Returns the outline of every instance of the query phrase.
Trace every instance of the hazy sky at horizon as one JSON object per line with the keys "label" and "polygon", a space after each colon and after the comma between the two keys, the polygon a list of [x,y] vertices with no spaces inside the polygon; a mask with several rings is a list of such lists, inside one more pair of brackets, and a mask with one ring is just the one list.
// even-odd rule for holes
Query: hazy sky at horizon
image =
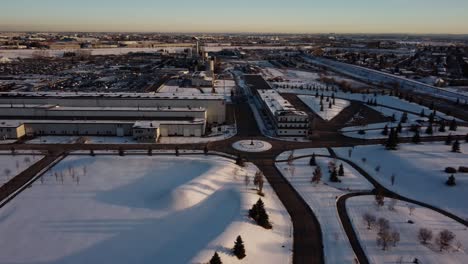
{"label": "hazy sky at horizon", "polygon": [[180,0],[176,1],[142,0],[82,0],[78,1],[66,0],[2,0],[0,7],[0,30],[7,31],[142,31],[161,32],[279,32],[304,33],[453,33],[468,34],[468,0],[391,0],[387,1],[377,0],[243,0],[230,1],[216,0]]}

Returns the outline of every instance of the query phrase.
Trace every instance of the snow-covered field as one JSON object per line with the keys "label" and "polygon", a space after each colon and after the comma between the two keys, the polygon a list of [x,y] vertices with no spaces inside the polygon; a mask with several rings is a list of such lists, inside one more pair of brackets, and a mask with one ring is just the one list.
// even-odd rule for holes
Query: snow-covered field
{"label": "snow-covered field", "polygon": [[[321,225],[323,238],[325,258],[326,263],[353,263],[355,256],[348,239],[341,225],[336,207],[336,201],[337,197],[346,194],[348,190],[353,191],[368,190],[372,189],[372,185],[348,164],[342,163],[344,167],[345,176],[339,177],[342,183],[334,183],[329,181],[328,163],[334,159],[328,158],[316,157],[317,163],[321,168],[323,174],[322,181],[318,184],[311,183],[312,174],[316,166],[310,166],[309,163],[310,158],[303,158],[295,160],[289,166],[287,162],[276,163],[277,167],[304,199],[317,216]],[[337,162],[338,167],[342,162]]]}
{"label": "snow-covered field", "polygon": [[[396,205],[394,211],[390,210],[385,206],[381,208],[376,207],[374,196],[361,196],[352,198],[347,201],[347,209],[354,226],[356,232],[370,262],[371,263],[412,263],[416,257],[420,263],[429,264],[437,264],[468,263],[468,255],[466,252],[466,246],[468,246],[468,232],[466,227],[434,211],[411,204],[399,201]],[[379,218],[384,218],[389,220],[391,228],[399,232],[400,236],[400,242],[394,247],[392,246],[388,249],[384,251],[377,245],[376,241],[378,229],[376,226],[369,230],[367,229],[367,225],[363,219],[364,213],[370,213]],[[420,228],[426,228],[431,229],[435,238],[441,230],[446,229],[454,233],[456,236],[450,249],[440,252],[434,239],[426,245],[421,244],[418,239],[418,232]],[[409,206],[415,206],[412,215],[409,214]],[[459,251],[456,245],[458,241],[461,243],[462,247]],[[407,220],[412,220],[415,224],[409,224]],[[386,203],[390,202],[387,198]]]}
{"label": "snow-covered field", "polygon": [[276,157],[276,161],[285,160],[287,160],[290,155],[291,157],[291,154],[295,157],[310,155],[314,154],[315,153],[317,155],[330,155],[329,151],[325,148],[309,148],[307,149],[298,149],[291,151],[287,151],[283,152],[279,155]]}
{"label": "snow-covered field", "polygon": [[[388,138],[388,135],[383,135],[382,133],[383,127],[379,129],[366,129],[365,127],[361,127],[356,130],[345,132],[344,131],[343,135],[354,138],[367,139],[379,139]],[[434,128],[434,132],[430,135],[425,133],[426,127],[422,127],[420,130],[420,137],[443,136],[448,136],[450,133],[452,136],[459,135],[466,135],[468,132],[468,127],[458,127],[457,131],[450,131],[447,128],[447,132],[439,132],[437,127]],[[413,131],[412,133],[408,127],[402,129],[402,133],[398,133],[400,138],[415,136]],[[364,136],[358,133],[361,129],[365,130]],[[396,128],[397,124],[389,124],[389,129],[393,127]]]}
{"label": "snow-covered field", "polygon": [[[320,105],[320,98],[317,98],[313,96],[299,95],[298,98],[302,101],[314,112],[318,115],[324,120],[330,120],[337,116],[341,111],[350,105],[350,102],[346,100],[339,99],[335,99],[335,105],[332,105],[332,108],[329,108],[329,102],[326,102],[326,99],[323,100],[323,111],[320,110],[321,106]],[[332,101],[331,97],[329,100]]]}
{"label": "snow-covered field", "polygon": [[[385,106],[395,107],[401,111],[412,112],[418,115],[423,109],[426,115],[430,114],[432,111],[428,108],[415,103],[411,103],[393,96],[385,95],[378,95],[376,96],[357,93],[346,93],[339,91],[335,93],[336,98],[347,100],[353,100],[357,101],[366,102],[370,99],[372,100],[376,100],[378,104]],[[277,92],[284,93],[290,93],[306,95],[315,95],[316,91],[311,90],[297,89],[283,88],[279,88]],[[398,113],[398,110],[388,110],[384,107],[375,107],[374,110],[380,111],[384,114]],[[436,117],[443,118],[447,120],[452,120],[453,117],[437,111]],[[325,96],[331,96],[332,91],[321,91],[319,92]],[[327,105],[325,103],[324,107],[325,109]]]}
{"label": "snow-covered field", "polygon": [[249,175],[251,180],[257,169],[249,163],[244,170],[236,166],[233,161],[218,157],[193,156],[189,157],[161,156],[78,156],[74,155],[63,160],[12,201],[0,210],[0,236],[6,239],[0,240],[0,263],[206,263],[217,250],[224,263],[241,263],[229,253],[237,235],[241,235],[245,243],[247,256],[242,263],[290,263],[292,243],[290,218],[270,186],[266,184],[264,202],[273,226],[273,230],[267,230],[254,224],[246,215],[248,209],[260,198],[252,188],[244,185],[245,175]]}
{"label": "snow-covered field", "polygon": [[[451,147],[441,143],[425,143],[420,145],[410,144],[401,144],[398,151],[386,151],[382,145],[361,146],[355,147],[352,151],[352,155],[350,159],[363,168],[377,180],[386,187],[400,194],[438,207],[449,211],[463,218],[468,218],[468,208],[466,205],[466,201],[468,189],[468,175],[461,173],[455,174],[457,186],[450,187],[445,184],[449,175],[443,171],[447,167],[453,167],[457,169],[460,166],[467,166],[468,156],[468,144],[462,142],[461,147],[462,153],[450,153]],[[338,156],[348,158],[348,152],[350,148],[336,148],[335,150]],[[394,185],[392,185],[392,174],[395,178]],[[380,171],[376,170],[377,166],[380,166]],[[362,158],[366,159],[365,163]]]}
{"label": "snow-covered field", "polygon": [[44,156],[40,155],[26,155],[20,154],[16,155],[6,154],[0,154],[0,186],[7,182],[15,176],[22,172],[34,163],[39,160]]}

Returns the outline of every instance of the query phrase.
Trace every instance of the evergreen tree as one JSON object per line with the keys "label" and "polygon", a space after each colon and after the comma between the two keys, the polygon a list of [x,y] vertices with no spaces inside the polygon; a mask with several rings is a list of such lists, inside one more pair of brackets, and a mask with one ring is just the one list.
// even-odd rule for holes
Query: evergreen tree
{"label": "evergreen tree", "polygon": [[340,176],[344,176],[344,167],[342,163],[341,163],[339,167],[338,174]]}
{"label": "evergreen tree", "polygon": [[468,144],[468,132],[465,136],[465,140]]}
{"label": "evergreen tree", "polygon": [[208,153],[208,147],[206,144],[204,147],[204,154],[207,155]]}
{"label": "evergreen tree", "polygon": [[329,102],[329,109],[333,108],[332,107],[332,102]]}
{"label": "evergreen tree", "polygon": [[432,124],[433,123],[434,123],[435,116],[434,113],[432,113],[429,115],[429,119],[428,122]]}
{"label": "evergreen tree", "polygon": [[324,110],[323,104],[321,104],[320,109],[321,112],[325,111]]}
{"label": "evergreen tree", "polygon": [[236,238],[235,244],[232,250],[234,255],[239,259],[244,259],[242,258],[246,257],[245,248],[243,241],[240,235]]}
{"label": "evergreen tree", "polygon": [[455,186],[456,184],[455,178],[453,174],[450,176],[449,176],[448,180],[446,182],[447,185],[450,186]]}
{"label": "evergreen tree", "polygon": [[396,130],[397,133],[401,133],[402,131],[402,123],[400,122],[397,127]]}
{"label": "evergreen tree", "polygon": [[440,123],[440,126],[438,131],[441,132],[446,132],[446,127],[445,122],[443,119]]}
{"label": "evergreen tree", "polygon": [[434,134],[433,133],[432,123],[430,123],[426,129],[425,133],[430,135]]}
{"label": "evergreen tree", "polygon": [[209,262],[209,264],[222,264],[221,258],[219,256],[217,252],[215,252],[213,256]]}
{"label": "evergreen tree", "polygon": [[333,182],[341,182],[337,176],[338,176],[338,174],[335,168],[330,174],[330,181]]}
{"label": "evergreen tree", "polygon": [[95,156],[94,150],[92,148],[90,151],[90,156]]}
{"label": "evergreen tree", "polygon": [[256,204],[255,203],[249,211],[249,216],[256,221],[257,224],[265,228],[266,229],[271,229],[272,227],[269,221],[269,219],[268,215],[265,210],[263,200],[259,199]]}
{"label": "evergreen tree", "polygon": [[148,156],[152,156],[152,148],[150,148],[152,147],[148,148]]}
{"label": "evergreen tree", "polygon": [[175,155],[178,156],[179,156],[179,147],[175,147]]}
{"label": "evergreen tree", "polygon": [[388,135],[389,131],[388,125],[385,125],[385,126],[382,132],[382,135]]}
{"label": "evergreen tree", "polygon": [[455,131],[457,130],[457,126],[458,126],[456,121],[457,120],[453,119],[450,124],[450,126],[449,130],[451,131]]}
{"label": "evergreen tree", "polygon": [[424,109],[422,109],[420,115],[420,117],[425,117],[425,113]]}
{"label": "evergreen tree", "polygon": [[453,138],[451,134],[449,134],[446,139],[445,142],[446,145],[451,145],[453,140]]}
{"label": "evergreen tree", "polygon": [[401,121],[400,119],[401,123],[406,123],[408,120],[408,115],[405,111],[401,117]]}
{"label": "evergreen tree", "polygon": [[393,129],[395,128],[391,128],[388,138],[385,144],[385,146],[387,150],[396,150],[397,147],[399,142],[397,141],[399,141],[398,137],[398,133]]}
{"label": "evergreen tree", "polygon": [[309,162],[309,165],[312,166],[316,166],[317,164],[316,165],[316,160],[315,153],[313,153],[311,158]]}
{"label": "evergreen tree", "polygon": [[419,135],[419,130],[416,130],[412,138],[412,142],[416,144],[419,144],[421,142],[420,133]]}
{"label": "evergreen tree", "polygon": [[457,153],[461,152],[460,151],[460,144],[458,140],[458,139],[456,140],[455,141],[452,146],[452,152]]}

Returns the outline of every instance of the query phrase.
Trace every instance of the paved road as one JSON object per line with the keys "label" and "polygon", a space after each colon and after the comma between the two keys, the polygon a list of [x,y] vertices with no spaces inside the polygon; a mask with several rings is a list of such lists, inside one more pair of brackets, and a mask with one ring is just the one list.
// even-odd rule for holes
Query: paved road
{"label": "paved road", "polygon": [[[274,162],[276,156],[287,150],[306,148],[335,147],[347,147],[359,145],[381,144],[386,140],[362,140],[345,137],[338,132],[338,128],[343,124],[345,120],[358,110],[359,106],[354,104],[350,111],[344,111],[331,122],[322,122],[316,128],[320,135],[311,142],[290,142],[264,137],[259,130],[249,106],[245,103],[240,103],[235,110],[238,129],[238,135],[226,140],[204,144],[182,144],[178,146],[182,149],[192,149],[203,150],[207,144],[210,150],[236,155],[240,154],[248,160],[253,162],[261,169],[290,214],[294,228],[294,252],[293,257],[294,263],[324,263],[322,235],[320,225],[315,215],[302,198],[283,176],[275,169]],[[44,168],[56,160],[61,153],[76,150],[121,150],[174,149],[174,145],[167,144],[45,144],[15,144],[11,145],[0,145],[0,149],[10,149],[13,145],[14,149],[41,150],[51,154],[32,166],[9,182],[0,189],[0,198],[5,198],[20,188]],[[361,263],[369,263],[357,239],[346,212],[345,203],[348,198],[344,197],[338,201],[339,214],[356,255]],[[273,145],[271,150],[261,153],[241,153],[231,147],[233,142],[246,139],[256,139],[268,141]],[[352,162],[347,161],[366,177],[378,189],[383,189],[386,195],[427,207],[444,214],[456,220],[456,216],[425,204],[405,198],[386,189]],[[431,138],[422,138],[422,141],[442,141],[446,137],[433,137]],[[409,142],[411,139],[402,139],[401,142]],[[463,219],[457,219],[460,223]]]}
{"label": "paved road", "polygon": [[47,155],[43,158],[32,165],[0,187],[0,208],[2,207],[27,187],[28,183],[36,176],[55,162],[63,156],[61,152],[54,152]]}

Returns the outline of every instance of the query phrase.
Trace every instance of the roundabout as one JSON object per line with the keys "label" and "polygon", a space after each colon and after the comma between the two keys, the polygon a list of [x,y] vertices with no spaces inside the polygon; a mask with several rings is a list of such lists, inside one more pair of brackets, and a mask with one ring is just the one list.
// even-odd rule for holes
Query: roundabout
{"label": "roundabout", "polygon": [[232,144],[232,147],[237,150],[244,152],[262,152],[270,150],[273,146],[271,144],[265,141],[257,140],[242,140],[236,142]]}

